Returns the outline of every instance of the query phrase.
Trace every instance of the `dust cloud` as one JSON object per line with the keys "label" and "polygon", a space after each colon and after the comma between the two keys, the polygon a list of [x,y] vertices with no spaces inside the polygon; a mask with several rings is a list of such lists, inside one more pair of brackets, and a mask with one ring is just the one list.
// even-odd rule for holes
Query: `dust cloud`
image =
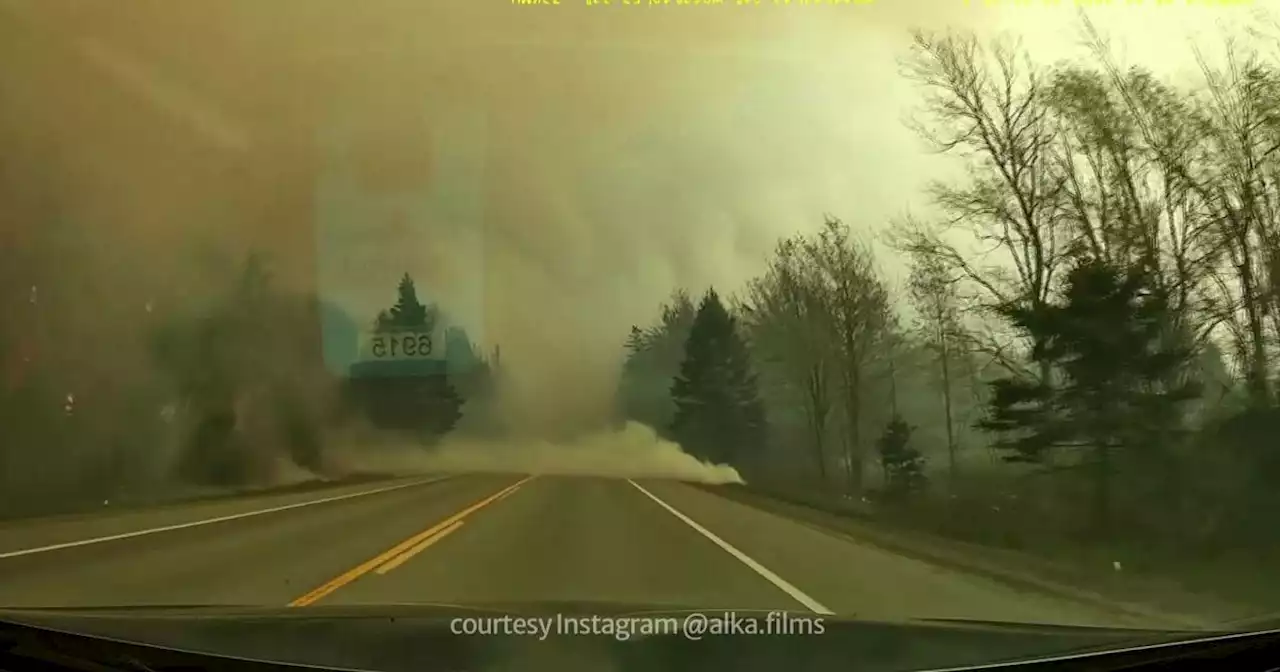
{"label": "dust cloud", "polygon": [[624,428],[579,434],[571,440],[523,439],[488,440],[477,438],[449,437],[431,452],[373,431],[335,451],[332,456],[339,473],[344,470],[379,473],[422,474],[459,472],[522,473],[542,475],[583,475],[617,478],[663,478],[718,485],[744,482],[737,471],[730,466],[705,463],[683,452],[677,444],[659,438],[650,427],[629,422]]}

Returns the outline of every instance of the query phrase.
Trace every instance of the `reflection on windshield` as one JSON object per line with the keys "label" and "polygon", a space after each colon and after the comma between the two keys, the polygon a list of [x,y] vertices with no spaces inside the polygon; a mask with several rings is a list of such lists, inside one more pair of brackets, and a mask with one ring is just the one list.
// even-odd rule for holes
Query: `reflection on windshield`
{"label": "reflection on windshield", "polygon": [[671,608],[798,610],[879,620],[930,618],[1176,629],[1220,627],[1274,611],[1278,460],[1268,447],[1280,429],[1276,342],[1280,342],[1279,73],[1271,18],[1239,8],[1126,2],[1094,7],[976,3],[469,3],[466,8],[383,2],[356,13],[347,3],[226,3],[105,7],[21,1],[0,4],[0,237],[0,432],[0,606],[622,603]]}

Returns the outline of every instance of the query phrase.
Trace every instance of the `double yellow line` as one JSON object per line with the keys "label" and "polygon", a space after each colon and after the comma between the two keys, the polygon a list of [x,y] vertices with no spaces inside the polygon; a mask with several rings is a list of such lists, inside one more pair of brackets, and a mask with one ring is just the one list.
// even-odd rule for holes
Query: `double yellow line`
{"label": "double yellow line", "polygon": [[372,571],[383,574],[399,566],[461,526],[464,518],[485,507],[510,495],[533,477],[529,476],[514,484],[476,503],[423,531],[407,539],[388,550],[331,580],[289,603],[290,608],[310,605],[366,574]]}

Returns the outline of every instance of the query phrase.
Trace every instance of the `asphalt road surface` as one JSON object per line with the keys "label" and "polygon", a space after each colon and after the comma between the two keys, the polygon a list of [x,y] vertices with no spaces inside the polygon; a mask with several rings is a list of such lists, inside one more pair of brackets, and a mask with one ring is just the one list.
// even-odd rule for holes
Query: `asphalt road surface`
{"label": "asphalt road surface", "polygon": [[425,478],[320,491],[174,505],[153,509],[0,523],[0,607],[167,605],[273,605],[433,603],[465,604],[558,601],[598,601],[714,609],[802,609],[874,619],[947,618],[1095,625],[1164,626],[1101,607],[1019,589],[914,560],[678,482],[572,477],[486,474]]}

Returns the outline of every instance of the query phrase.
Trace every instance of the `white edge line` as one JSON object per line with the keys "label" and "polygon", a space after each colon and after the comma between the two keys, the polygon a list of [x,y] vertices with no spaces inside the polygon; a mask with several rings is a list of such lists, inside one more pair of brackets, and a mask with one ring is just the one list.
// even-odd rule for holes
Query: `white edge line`
{"label": "white edge line", "polygon": [[299,508],[319,504],[343,500],[437,482],[455,477],[452,474],[430,479],[330,497],[206,519],[104,536],[0,553],[0,559],[4,559],[106,542],[195,527]]}
{"label": "white edge line", "polygon": [[680,520],[707,538],[728,553],[810,610],[816,613],[826,615],[834,615],[834,612],[776,574],[662,500],[634,481],[628,478],[629,483]]}

